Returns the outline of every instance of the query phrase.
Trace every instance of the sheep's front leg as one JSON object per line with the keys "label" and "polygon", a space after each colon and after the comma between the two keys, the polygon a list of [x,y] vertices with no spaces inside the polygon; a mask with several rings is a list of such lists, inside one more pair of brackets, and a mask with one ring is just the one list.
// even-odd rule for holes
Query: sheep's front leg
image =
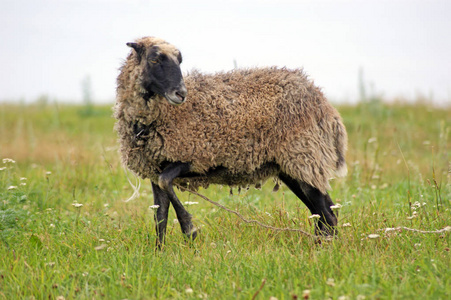
{"label": "sheep's front leg", "polygon": [[156,243],[158,248],[161,249],[161,247],[164,243],[164,240],[167,226],[168,216],[170,201],[168,194],[164,191],[156,184],[152,183],[152,188],[154,200],[154,205],[158,205],[158,207],[155,215],[154,215],[156,227],[156,231],[158,238]]}
{"label": "sheep's front leg", "polygon": [[283,173],[278,176],[290,189],[297,196],[301,199],[308,208],[312,214],[318,214],[320,217],[315,227],[315,235],[333,235],[337,234],[336,226],[337,224],[337,219],[331,208],[334,204],[328,194],[324,194],[314,187],[304,182],[294,179]]}
{"label": "sheep's front leg", "polygon": [[190,239],[195,239],[197,235],[197,228],[194,227],[192,223],[192,216],[186,210],[176,195],[173,189],[173,180],[178,177],[189,172],[191,168],[188,163],[172,163],[164,169],[160,175],[158,184],[161,189],[166,192],[176,212],[177,218],[180,224],[182,232]]}

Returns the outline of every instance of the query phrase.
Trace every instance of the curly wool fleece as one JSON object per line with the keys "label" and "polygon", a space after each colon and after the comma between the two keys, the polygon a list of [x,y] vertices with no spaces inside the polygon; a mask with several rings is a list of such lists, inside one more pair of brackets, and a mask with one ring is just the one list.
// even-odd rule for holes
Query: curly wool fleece
{"label": "curly wool fleece", "polygon": [[[148,178],[156,183],[163,167],[169,162],[186,162],[192,164],[192,172],[200,175],[176,180],[195,188],[213,183],[237,185],[257,184],[282,172],[315,187],[323,193],[330,188],[328,181],[335,176],[343,176],[346,172],[345,154],[347,146],[347,134],[339,114],[327,101],[321,92],[300,69],[270,68],[242,69],[210,75],[193,72],[183,78],[188,91],[187,101],[181,106],[172,106],[163,96],[156,95],[147,102],[141,95],[140,79],[142,75],[142,67],[136,58],[136,53],[131,52],[118,75],[117,99],[114,115],[117,120],[116,126],[121,146],[122,161],[130,169],[143,178]],[[163,40],[154,38],[145,38],[135,41],[149,47],[162,45],[168,51],[179,53],[177,49]],[[215,169],[226,170],[213,176]],[[143,128],[138,134],[135,128]]]}

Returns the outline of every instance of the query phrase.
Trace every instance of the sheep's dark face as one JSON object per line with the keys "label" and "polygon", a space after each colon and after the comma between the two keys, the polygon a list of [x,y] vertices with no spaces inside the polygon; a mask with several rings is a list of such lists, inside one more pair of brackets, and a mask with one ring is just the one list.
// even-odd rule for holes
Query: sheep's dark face
{"label": "sheep's dark face", "polygon": [[127,45],[135,49],[142,68],[141,81],[141,93],[144,99],[149,100],[156,94],[160,95],[166,98],[169,103],[173,105],[179,105],[185,102],[187,93],[180,67],[182,60],[181,54],[177,49],[170,45],[162,45],[152,46],[147,48],[135,43],[128,43]]}

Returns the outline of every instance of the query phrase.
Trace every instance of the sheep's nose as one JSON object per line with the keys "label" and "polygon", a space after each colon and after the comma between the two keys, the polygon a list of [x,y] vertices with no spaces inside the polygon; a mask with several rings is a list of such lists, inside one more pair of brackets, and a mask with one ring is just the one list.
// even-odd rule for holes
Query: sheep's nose
{"label": "sheep's nose", "polygon": [[187,91],[186,86],[185,87],[183,80],[180,85],[176,88],[171,91],[164,94],[165,98],[169,101],[170,104],[174,105],[178,105],[183,104],[186,100]]}
{"label": "sheep's nose", "polygon": [[186,101],[185,100],[187,94],[187,90],[185,85],[182,81],[182,83],[176,92],[176,95],[180,98],[181,98],[182,101]]}

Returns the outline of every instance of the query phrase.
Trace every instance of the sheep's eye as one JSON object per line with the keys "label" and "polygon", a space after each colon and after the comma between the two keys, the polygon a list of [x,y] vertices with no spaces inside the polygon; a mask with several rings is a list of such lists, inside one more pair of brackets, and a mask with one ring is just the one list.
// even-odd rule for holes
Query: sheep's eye
{"label": "sheep's eye", "polygon": [[158,58],[154,58],[149,60],[151,62],[149,63],[155,64],[160,63],[160,60]]}

